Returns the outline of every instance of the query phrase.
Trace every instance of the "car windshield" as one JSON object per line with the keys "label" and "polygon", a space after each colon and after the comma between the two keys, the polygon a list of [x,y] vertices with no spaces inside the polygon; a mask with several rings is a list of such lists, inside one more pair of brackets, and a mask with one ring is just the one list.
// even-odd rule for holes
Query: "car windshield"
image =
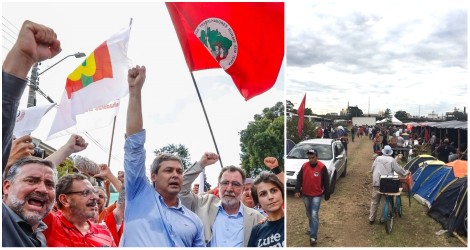
{"label": "car windshield", "polygon": [[318,159],[321,160],[331,160],[333,156],[331,147],[330,145],[322,144],[309,144],[305,143],[303,144],[299,144],[294,147],[289,153],[286,158],[304,159],[308,159],[307,155],[307,151],[312,148],[316,150],[318,153]]}

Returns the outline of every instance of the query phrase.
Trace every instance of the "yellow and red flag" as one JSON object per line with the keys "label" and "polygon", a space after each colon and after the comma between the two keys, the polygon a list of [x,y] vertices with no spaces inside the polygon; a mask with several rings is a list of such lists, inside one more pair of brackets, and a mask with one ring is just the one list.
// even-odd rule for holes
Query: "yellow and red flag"
{"label": "yellow and red flag", "polygon": [[231,77],[242,96],[247,100],[268,90],[274,85],[279,73],[284,55],[284,2],[173,2],[166,4],[174,26],[188,66],[190,71],[194,71],[213,68],[223,68]]}
{"label": "yellow and red flag", "polygon": [[104,105],[121,98],[128,94],[127,73],[132,64],[127,56],[127,50],[131,27],[130,26],[113,35],[99,46],[87,57],[83,63],[79,66],[67,77],[65,89],[50,131],[48,139],[57,137],[60,131],[64,130],[76,124],[76,116],[96,107]]}

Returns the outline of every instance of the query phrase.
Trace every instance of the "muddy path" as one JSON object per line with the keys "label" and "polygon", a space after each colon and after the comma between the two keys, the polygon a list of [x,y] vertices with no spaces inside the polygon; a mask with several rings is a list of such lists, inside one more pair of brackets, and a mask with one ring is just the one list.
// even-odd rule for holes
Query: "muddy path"
{"label": "muddy path", "polygon": [[[372,242],[369,236],[372,232],[368,222],[368,217],[370,202],[370,193],[369,189],[371,182],[369,173],[372,161],[372,141],[365,137],[355,138],[355,142],[350,141],[348,145],[348,164],[346,177],[338,179],[335,192],[327,202],[323,200],[319,211],[320,223],[317,247],[360,247],[372,246]],[[308,226],[308,222],[306,218],[304,204],[300,198],[295,198],[291,192],[287,192],[287,247],[309,247],[309,237],[306,233]]]}

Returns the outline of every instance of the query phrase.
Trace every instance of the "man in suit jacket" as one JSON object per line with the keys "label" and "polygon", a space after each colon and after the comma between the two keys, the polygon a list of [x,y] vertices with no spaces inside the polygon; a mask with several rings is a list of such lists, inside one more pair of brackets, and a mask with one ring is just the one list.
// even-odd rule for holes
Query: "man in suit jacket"
{"label": "man in suit jacket", "polygon": [[205,153],[199,162],[197,162],[185,171],[183,178],[183,186],[179,196],[184,206],[185,206],[197,214],[203,222],[205,240],[208,247],[247,247],[252,227],[260,222],[264,217],[257,211],[242,204],[241,198],[246,177],[245,171],[239,167],[229,166],[222,168],[218,178],[219,196],[208,194],[198,195],[191,192],[191,185],[206,166],[215,163],[218,159],[217,154],[211,153]]}

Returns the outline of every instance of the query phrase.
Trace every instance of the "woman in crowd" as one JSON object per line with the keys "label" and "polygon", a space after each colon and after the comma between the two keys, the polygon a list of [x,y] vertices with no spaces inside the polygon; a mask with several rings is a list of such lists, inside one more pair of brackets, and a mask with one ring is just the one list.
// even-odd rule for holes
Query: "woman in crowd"
{"label": "woman in crowd", "polygon": [[284,228],[284,208],[283,210],[284,199],[283,184],[274,173],[266,172],[261,172],[259,176],[254,181],[252,189],[252,193],[255,204],[259,204],[262,209],[268,214],[267,220],[253,227],[248,244],[248,247],[285,247]]}

